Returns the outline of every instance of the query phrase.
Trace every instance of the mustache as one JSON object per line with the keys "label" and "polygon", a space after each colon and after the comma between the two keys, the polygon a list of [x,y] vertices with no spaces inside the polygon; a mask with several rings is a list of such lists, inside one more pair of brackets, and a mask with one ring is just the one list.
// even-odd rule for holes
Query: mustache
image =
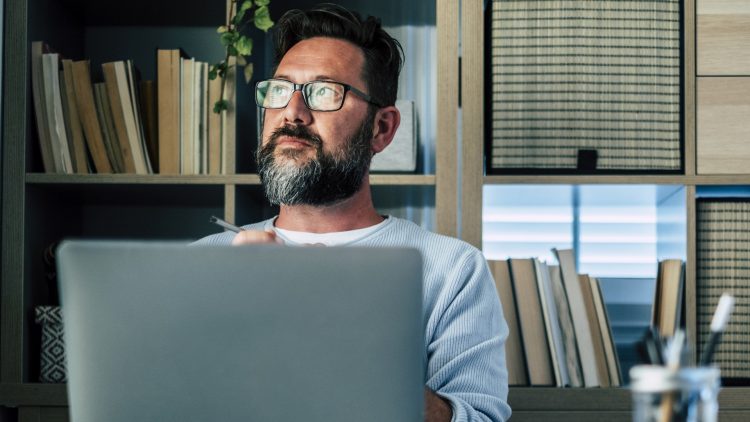
{"label": "mustache", "polygon": [[318,136],[314,134],[307,128],[303,126],[292,126],[289,125],[280,127],[273,131],[266,146],[273,148],[275,147],[279,138],[283,136],[295,137],[296,138],[301,139],[309,143],[316,148],[322,147],[322,139]]}

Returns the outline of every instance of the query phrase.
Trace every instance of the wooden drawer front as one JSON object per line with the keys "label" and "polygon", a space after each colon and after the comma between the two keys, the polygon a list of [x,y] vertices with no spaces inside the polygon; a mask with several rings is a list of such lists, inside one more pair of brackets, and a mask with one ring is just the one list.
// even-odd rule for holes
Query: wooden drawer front
{"label": "wooden drawer front", "polygon": [[698,77],[697,82],[697,166],[698,174],[750,174],[750,77]]}
{"label": "wooden drawer front", "polygon": [[697,0],[697,75],[750,75],[750,0]]}

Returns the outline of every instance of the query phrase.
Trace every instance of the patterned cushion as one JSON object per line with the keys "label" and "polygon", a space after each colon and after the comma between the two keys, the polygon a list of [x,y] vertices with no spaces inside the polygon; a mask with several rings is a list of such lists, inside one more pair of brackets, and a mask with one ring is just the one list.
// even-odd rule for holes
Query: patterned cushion
{"label": "patterned cushion", "polygon": [[65,362],[65,349],[63,335],[62,315],[60,307],[45,306],[39,306],[35,308],[36,322],[42,326],[41,358],[40,369],[40,381],[47,383],[63,383],[67,381]]}

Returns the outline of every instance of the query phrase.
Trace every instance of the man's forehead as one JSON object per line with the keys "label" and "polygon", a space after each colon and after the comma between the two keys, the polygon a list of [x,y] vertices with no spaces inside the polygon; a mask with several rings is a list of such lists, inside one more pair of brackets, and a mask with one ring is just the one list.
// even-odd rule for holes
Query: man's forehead
{"label": "man's forehead", "polygon": [[364,55],[359,47],[348,41],[335,38],[323,37],[316,37],[303,40],[291,47],[283,57],[277,68],[274,76],[291,80],[298,83],[314,80],[328,79],[351,83],[361,80],[362,67],[364,63]]}

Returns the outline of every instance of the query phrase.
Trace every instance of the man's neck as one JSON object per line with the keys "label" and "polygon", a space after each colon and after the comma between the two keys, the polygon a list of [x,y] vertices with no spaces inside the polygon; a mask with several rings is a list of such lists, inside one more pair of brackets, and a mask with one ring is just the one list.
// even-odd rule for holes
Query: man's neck
{"label": "man's neck", "polygon": [[281,206],[279,215],[275,222],[275,226],[282,229],[315,233],[325,233],[346,231],[370,227],[383,221],[383,217],[377,213],[372,201],[368,176],[365,176],[361,187],[353,196],[342,201],[328,206],[313,206],[307,205]]}

